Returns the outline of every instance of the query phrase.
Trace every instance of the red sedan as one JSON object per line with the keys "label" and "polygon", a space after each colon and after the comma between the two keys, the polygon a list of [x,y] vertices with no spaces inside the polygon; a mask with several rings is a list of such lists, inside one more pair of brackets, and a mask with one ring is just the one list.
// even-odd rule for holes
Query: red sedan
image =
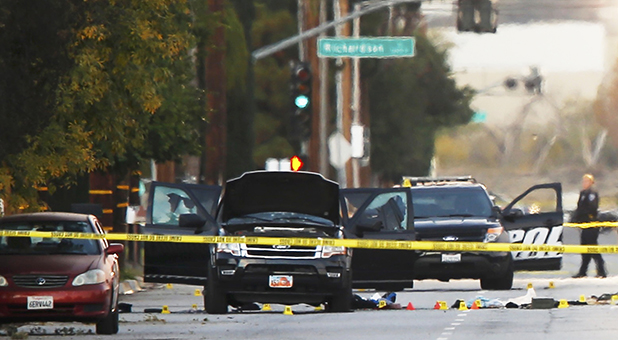
{"label": "red sedan", "polygon": [[[68,321],[95,322],[97,334],[116,334],[118,330],[118,303],[119,281],[118,254],[124,250],[123,244],[110,244],[104,239],[98,240],[5,236],[0,236],[0,323],[35,321]],[[0,231],[26,231],[104,233],[97,219],[91,215],[68,213],[31,213],[0,218]]]}

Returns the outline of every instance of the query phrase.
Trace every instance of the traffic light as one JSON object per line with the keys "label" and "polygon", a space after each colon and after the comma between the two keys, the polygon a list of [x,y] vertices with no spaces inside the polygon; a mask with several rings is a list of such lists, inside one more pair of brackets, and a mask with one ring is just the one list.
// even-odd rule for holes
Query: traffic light
{"label": "traffic light", "polygon": [[293,63],[291,69],[291,89],[293,113],[292,116],[292,126],[293,136],[302,141],[309,139],[311,135],[312,116],[311,99],[311,95],[312,89],[311,85],[312,79],[311,70],[308,63],[301,62],[299,63]]}
{"label": "traffic light", "polygon": [[471,31],[479,33],[496,33],[497,29],[497,20],[498,12],[494,5],[493,0],[458,0],[457,30],[461,32],[467,32]]}

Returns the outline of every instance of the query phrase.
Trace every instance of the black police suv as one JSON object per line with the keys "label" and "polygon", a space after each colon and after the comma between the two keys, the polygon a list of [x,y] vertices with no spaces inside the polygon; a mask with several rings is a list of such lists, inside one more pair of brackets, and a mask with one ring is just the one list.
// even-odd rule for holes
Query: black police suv
{"label": "black police suv", "polygon": [[[485,187],[470,177],[445,177],[441,178],[405,177],[403,183],[411,189],[414,209],[416,240],[447,242],[485,242],[541,244],[561,244],[562,230],[562,212],[561,187],[559,183],[544,184],[532,187],[509,204],[503,210],[494,205]],[[446,281],[453,279],[480,279],[482,289],[501,290],[509,290],[512,286],[515,264],[521,264],[520,268],[553,269],[560,266],[561,254],[520,252],[435,252],[428,251],[419,253],[419,258],[413,262],[414,279],[436,279]]]}

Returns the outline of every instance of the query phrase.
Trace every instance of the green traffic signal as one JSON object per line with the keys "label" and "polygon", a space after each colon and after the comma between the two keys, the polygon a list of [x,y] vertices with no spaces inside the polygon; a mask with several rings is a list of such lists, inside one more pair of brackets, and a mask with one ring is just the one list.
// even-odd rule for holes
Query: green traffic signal
{"label": "green traffic signal", "polygon": [[309,99],[307,96],[303,95],[300,95],[295,98],[294,102],[297,108],[302,109],[306,108],[307,107],[309,103]]}

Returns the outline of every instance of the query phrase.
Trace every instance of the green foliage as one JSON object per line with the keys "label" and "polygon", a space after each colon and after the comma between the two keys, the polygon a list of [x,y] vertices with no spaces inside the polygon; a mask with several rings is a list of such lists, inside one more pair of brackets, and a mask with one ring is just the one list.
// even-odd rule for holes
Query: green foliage
{"label": "green foliage", "polygon": [[[0,74],[3,80],[1,95],[14,100],[0,107],[0,116],[14,123],[10,134],[0,136],[4,145],[14,145],[0,153],[0,194],[6,199],[11,192],[9,203],[13,207],[36,209],[36,192],[33,186],[49,183],[52,179],[66,178],[101,167],[134,168],[145,158],[164,160],[176,158],[182,153],[197,151],[197,129],[205,114],[200,107],[201,92],[189,84],[193,78],[193,64],[189,50],[195,44],[191,31],[192,19],[187,0],[154,0],[146,1],[124,0],[70,0],[25,2],[8,0],[0,3],[0,42],[12,48],[0,51]],[[24,108],[17,111],[21,102]]]}
{"label": "green foliage", "polygon": [[469,88],[458,89],[451,76],[444,51],[437,50],[426,37],[417,34],[416,39],[417,53],[414,58],[383,61],[376,73],[370,80],[371,138],[372,142],[371,161],[373,171],[379,174],[383,180],[396,182],[404,175],[426,175],[434,152],[434,137],[439,127],[468,123],[473,114],[469,106],[473,93]]}
{"label": "green foliage", "polygon": [[225,63],[226,67],[227,89],[239,88],[243,89],[245,85],[246,75],[248,66],[249,52],[245,43],[245,36],[242,24],[232,6],[227,6],[225,13],[225,19],[226,29],[225,34],[227,42],[226,57]]}
{"label": "green foliage", "polygon": [[[289,61],[297,58],[298,52],[294,47],[274,54],[272,57],[263,59],[257,62],[255,68],[255,100],[256,104],[255,127],[255,149],[253,153],[253,160],[259,167],[263,166],[267,157],[291,157],[294,153],[294,149],[288,141],[290,116],[292,112],[289,85],[290,76]],[[255,4],[256,18],[251,33],[253,49],[273,43],[296,34],[296,22],[289,8],[281,8],[281,1],[262,1]]]}

